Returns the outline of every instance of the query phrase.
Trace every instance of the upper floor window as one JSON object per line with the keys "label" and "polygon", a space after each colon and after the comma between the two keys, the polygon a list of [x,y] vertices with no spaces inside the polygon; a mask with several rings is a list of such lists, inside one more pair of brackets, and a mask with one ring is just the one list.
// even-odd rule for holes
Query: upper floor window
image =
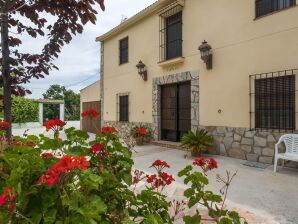
{"label": "upper floor window", "polygon": [[[251,109],[251,113],[256,115],[250,119],[254,120],[255,128],[260,129],[294,130],[295,130],[295,118],[296,114],[295,105],[296,92],[295,83],[295,77],[294,70],[288,70],[283,72],[269,73],[262,74],[251,76],[251,97],[251,103],[252,101]],[[253,107],[255,111],[253,112]]]}
{"label": "upper floor window", "polygon": [[258,17],[266,15],[283,9],[288,8],[294,5],[296,5],[296,0],[256,0],[256,17]]}
{"label": "upper floor window", "polygon": [[161,14],[160,17],[161,21],[160,22],[160,61],[164,61],[183,56],[182,55],[182,41],[183,43],[182,36],[182,6],[178,5],[173,8]]}
{"label": "upper floor window", "polygon": [[125,38],[119,41],[119,64],[123,64],[128,62],[128,37]]}

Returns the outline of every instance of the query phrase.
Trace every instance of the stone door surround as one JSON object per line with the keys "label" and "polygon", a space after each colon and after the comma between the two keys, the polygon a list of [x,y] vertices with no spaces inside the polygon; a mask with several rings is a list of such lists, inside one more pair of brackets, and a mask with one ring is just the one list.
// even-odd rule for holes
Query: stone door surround
{"label": "stone door surround", "polygon": [[166,76],[159,77],[153,79],[152,95],[153,105],[153,109],[152,113],[153,117],[153,124],[152,124],[154,132],[154,140],[160,140],[161,136],[161,124],[160,126],[161,118],[161,113],[160,109],[161,99],[161,87],[162,85],[178,83],[187,81],[191,81],[191,127],[193,131],[199,128],[199,71],[189,71]]}

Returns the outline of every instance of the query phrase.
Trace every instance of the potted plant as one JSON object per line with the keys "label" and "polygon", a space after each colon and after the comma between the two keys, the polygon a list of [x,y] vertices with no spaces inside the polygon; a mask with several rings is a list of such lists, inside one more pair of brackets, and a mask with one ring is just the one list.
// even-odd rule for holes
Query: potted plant
{"label": "potted plant", "polygon": [[207,150],[208,148],[213,147],[213,137],[210,135],[209,135],[207,131],[203,129],[197,129],[195,132],[191,131],[190,131],[182,137],[181,144],[182,147],[186,149],[191,150],[191,154],[193,157],[197,157],[201,156],[202,152],[208,151]]}
{"label": "potted plant", "polygon": [[139,126],[132,128],[131,133],[131,135],[135,138],[136,142],[137,145],[140,146],[144,145],[144,141],[147,136],[149,135],[149,131],[147,130],[148,129],[142,126],[137,127]]}

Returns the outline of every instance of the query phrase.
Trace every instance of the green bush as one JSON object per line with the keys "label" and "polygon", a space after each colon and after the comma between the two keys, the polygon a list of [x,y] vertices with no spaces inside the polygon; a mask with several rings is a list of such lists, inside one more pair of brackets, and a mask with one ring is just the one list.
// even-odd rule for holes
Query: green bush
{"label": "green bush", "polygon": [[15,123],[19,123],[34,122],[38,121],[39,112],[38,105],[37,101],[32,99],[27,99],[23,97],[13,97],[12,104],[12,112],[13,122]]}
{"label": "green bush", "polygon": [[[225,202],[228,190],[234,175],[227,174],[227,180],[217,177],[224,185],[223,196],[214,194],[210,191],[206,190],[208,182],[207,173],[212,170],[217,168],[217,162],[212,158],[208,159],[200,158],[179,172],[178,176],[184,178],[184,182],[189,188],[183,193],[189,202],[170,201],[164,193],[164,188],[176,180],[165,171],[171,166],[165,161],[157,160],[150,166],[156,170],[153,175],[146,175],[143,171],[133,170],[132,150],[124,146],[117,135],[108,131],[102,131],[98,133],[94,141],[90,141],[87,132],[70,128],[65,130],[66,139],[64,140],[58,138],[52,139],[43,135],[15,137],[12,145],[6,144],[0,156],[0,223],[23,224],[155,224],[174,224],[177,215],[184,215],[184,209],[196,209],[196,215],[192,216],[184,216],[184,224],[201,224],[201,218],[200,211],[195,208],[199,205],[203,205],[214,222],[218,224],[247,224],[245,220],[240,217],[238,213],[226,209]],[[59,130],[59,120],[49,122],[49,129]],[[137,185],[146,180],[146,186],[136,189]],[[170,214],[170,210],[174,210],[174,214]],[[6,143],[3,139],[0,143]],[[197,170],[198,166],[202,171]]]}

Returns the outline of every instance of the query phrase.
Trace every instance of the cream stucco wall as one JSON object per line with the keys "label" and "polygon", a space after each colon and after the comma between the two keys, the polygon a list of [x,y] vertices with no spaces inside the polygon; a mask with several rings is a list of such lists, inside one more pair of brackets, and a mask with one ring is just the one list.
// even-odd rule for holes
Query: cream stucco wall
{"label": "cream stucco wall", "polygon": [[[200,125],[207,126],[249,127],[249,75],[259,73],[287,69],[298,68],[298,7],[293,7],[255,20],[255,5],[253,0],[185,0],[185,5],[183,11],[183,55],[185,59],[184,63],[163,68],[158,65],[159,59],[159,17],[156,13],[144,19],[122,32],[104,41],[104,104],[103,119],[107,121],[116,121],[117,114],[116,103],[116,94],[130,92],[130,112],[129,119],[133,122],[152,122],[152,79],[158,77],[186,71],[199,71],[200,96]],[[213,69],[207,71],[197,48],[205,38],[213,48]],[[129,39],[129,63],[119,65],[118,41],[127,35]],[[148,66],[148,81],[144,82],[137,72],[136,65],[140,59]],[[218,109],[223,111],[220,115]]]}
{"label": "cream stucco wall", "polygon": [[88,86],[83,89],[80,90],[80,95],[81,103],[86,102],[99,101],[100,99],[100,80],[99,80],[94,83]]}
{"label": "cream stucco wall", "polygon": [[94,83],[88,86],[83,89],[80,90],[80,96],[81,110],[82,112],[82,106],[83,102],[87,102],[98,101],[100,100],[100,80],[99,80]]}

